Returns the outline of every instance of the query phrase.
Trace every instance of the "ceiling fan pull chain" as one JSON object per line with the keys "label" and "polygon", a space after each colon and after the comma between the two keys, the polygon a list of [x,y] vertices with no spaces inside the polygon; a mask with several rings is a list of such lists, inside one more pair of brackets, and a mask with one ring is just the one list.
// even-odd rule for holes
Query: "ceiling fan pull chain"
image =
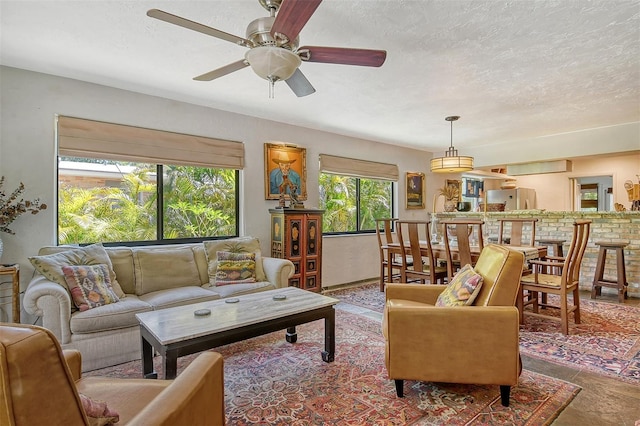
{"label": "ceiling fan pull chain", "polygon": [[272,99],[274,98],[274,86],[275,80],[270,78],[268,81],[269,83],[269,98]]}

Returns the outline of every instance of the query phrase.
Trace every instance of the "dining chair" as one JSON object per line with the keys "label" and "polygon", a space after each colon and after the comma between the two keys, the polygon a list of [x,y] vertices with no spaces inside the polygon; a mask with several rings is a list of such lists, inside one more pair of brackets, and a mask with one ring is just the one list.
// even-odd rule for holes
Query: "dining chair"
{"label": "dining chair", "polygon": [[409,279],[414,279],[422,283],[426,283],[427,279],[431,284],[439,283],[443,283],[447,275],[447,268],[443,266],[438,266],[432,248],[430,239],[431,237],[429,226],[431,221],[407,220],[397,220],[397,232],[402,255],[401,281],[407,283]]}
{"label": "dining chair", "polygon": [[[499,223],[498,244],[517,246],[534,246],[535,243],[536,227],[537,218],[510,218],[508,219],[498,219]],[[530,231],[530,233],[524,231]]]}
{"label": "dining chair", "polygon": [[[532,315],[541,315],[539,307],[560,309],[561,332],[568,336],[568,322],[569,314],[573,312],[575,324],[580,324],[579,276],[581,263],[589,238],[591,220],[576,220],[573,224],[573,233],[570,247],[564,259],[552,257],[545,260],[534,260],[530,261],[533,270],[531,274],[523,275],[521,279],[520,293],[517,301],[521,324],[524,320],[524,307],[532,304]],[[559,298],[558,305],[551,304],[551,301],[545,300],[540,301],[538,297],[539,293],[545,294],[556,294]],[[560,275],[545,272],[554,269],[560,270]],[[569,306],[568,294],[572,294],[573,305]],[[524,294],[525,290],[529,292],[526,301]],[[556,318],[545,315],[548,318]]]}
{"label": "dining chair", "polygon": [[[376,227],[376,233],[378,241],[380,261],[380,291],[383,292],[387,282],[393,282],[393,277],[400,277],[400,272],[402,268],[402,262],[398,253],[390,249],[389,244],[393,244],[393,225],[399,219],[395,218],[381,218],[375,219]],[[392,273],[397,269],[397,274]],[[387,272],[385,275],[385,269]]]}
{"label": "dining chair", "polygon": [[[467,264],[474,266],[480,253],[484,247],[482,226],[485,222],[481,220],[463,219],[458,219],[454,220],[446,221],[441,222],[444,230],[444,239],[446,258],[448,282],[451,282],[454,275],[460,268]],[[477,241],[477,252],[474,254],[471,249]]]}

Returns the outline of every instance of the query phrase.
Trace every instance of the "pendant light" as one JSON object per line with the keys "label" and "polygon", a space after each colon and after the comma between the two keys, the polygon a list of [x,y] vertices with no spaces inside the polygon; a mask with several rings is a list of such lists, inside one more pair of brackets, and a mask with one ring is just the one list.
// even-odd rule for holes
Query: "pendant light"
{"label": "pendant light", "polygon": [[460,116],[449,116],[444,119],[451,123],[451,144],[449,148],[445,153],[444,157],[438,157],[431,159],[430,167],[431,172],[440,173],[450,173],[463,172],[473,170],[474,166],[472,157],[458,155],[458,150],[453,147],[453,122],[458,120]]}

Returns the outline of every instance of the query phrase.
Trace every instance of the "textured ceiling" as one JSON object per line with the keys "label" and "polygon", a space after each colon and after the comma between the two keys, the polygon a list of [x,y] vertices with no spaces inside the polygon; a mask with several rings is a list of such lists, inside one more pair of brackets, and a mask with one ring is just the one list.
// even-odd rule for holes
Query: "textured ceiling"
{"label": "textured ceiling", "polygon": [[454,146],[463,152],[463,148],[640,121],[640,0],[515,0],[509,1],[487,0],[324,0],[300,34],[300,45],[371,48],[388,50],[387,61],[381,68],[305,63],[300,68],[318,92],[298,99],[283,82],[276,84],[275,99],[268,99],[268,84],[247,68],[210,82],[195,81],[191,78],[243,58],[246,48],[147,17],[146,11],[154,7],[244,38],[248,22],[268,14],[256,0],[164,1],[58,1],[0,1],[0,64],[42,72],[194,103],[239,113],[342,134],[433,151],[443,151],[449,146],[449,124],[443,119],[450,114],[462,116],[454,125]]}

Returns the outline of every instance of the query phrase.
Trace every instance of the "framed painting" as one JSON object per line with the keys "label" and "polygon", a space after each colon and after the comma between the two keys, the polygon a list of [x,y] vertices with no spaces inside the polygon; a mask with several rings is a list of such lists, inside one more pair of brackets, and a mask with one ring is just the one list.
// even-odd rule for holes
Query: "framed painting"
{"label": "framed painting", "polygon": [[464,192],[463,194],[465,197],[476,198],[480,197],[480,195],[483,189],[483,181],[472,179],[465,179]]}
{"label": "framed painting", "polygon": [[458,192],[458,197],[457,202],[462,201],[463,190],[462,185],[462,181],[460,180],[451,180],[447,179],[446,182],[446,186],[453,186],[457,188]]}
{"label": "framed painting", "polygon": [[264,148],[265,170],[265,199],[270,200],[279,200],[282,193],[286,199],[291,199],[291,193],[296,194],[298,200],[307,200],[306,179],[306,149],[289,145],[264,143]]}
{"label": "framed painting", "polygon": [[425,174],[418,172],[406,172],[406,209],[425,209]]}

